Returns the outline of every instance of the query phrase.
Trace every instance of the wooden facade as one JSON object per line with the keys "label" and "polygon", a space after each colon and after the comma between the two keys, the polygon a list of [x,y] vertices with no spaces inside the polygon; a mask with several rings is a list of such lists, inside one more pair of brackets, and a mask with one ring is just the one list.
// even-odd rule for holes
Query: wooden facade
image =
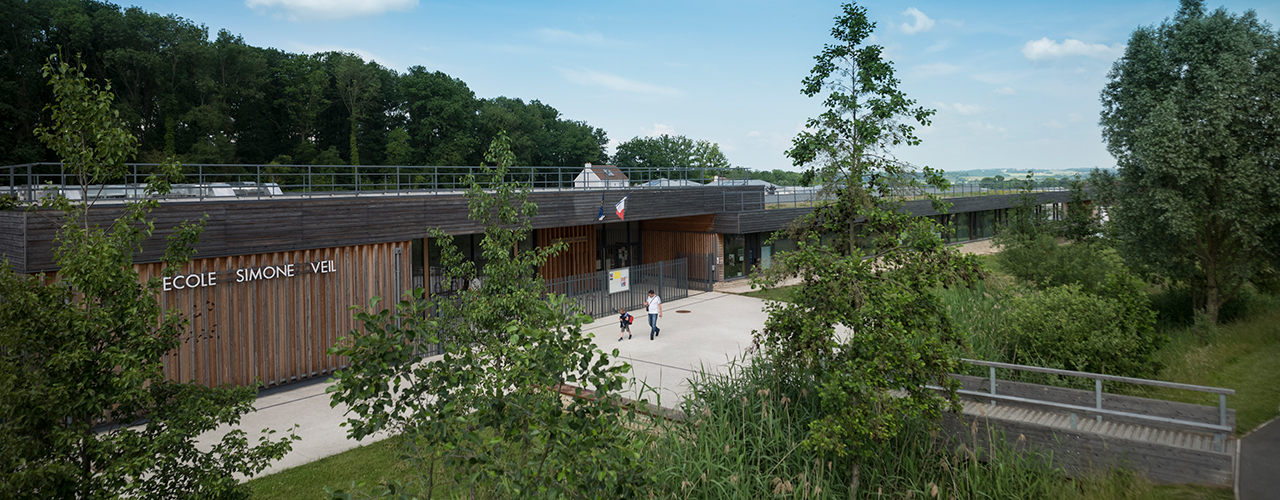
{"label": "wooden facade", "polygon": [[590,273],[596,271],[597,231],[593,224],[567,227],[541,229],[535,230],[535,240],[537,247],[547,247],[562,241],[569,246],[566,250],[548,260],[539,270],[539,274],[546,280]]}
{"label": "wooden facade", "polygon": [[[691,254],[710,255],[718,265],[722,251],[722,240],[720,235],[712,233],[646,230],[641,231],[642,251],[646,262],[656,262],[674,260],[682,254]],[[695,280],[708,280],[713,277],[707,276],[709,270],[702,266],[690,265],[688,269],[688,278]],[[719,276],[716,280],[722,279],[722,266],[717,265],[714,272]]]}
{"label": "wooden facade", "polygon": [[[183,279],[194,287],[174,284],[160,295],[163,308],[180,310],[190,322],[179,348],[165,357],[166,373],[173,380],[211,386],[226,384],[238,386],[259,385],[268,387],[329,374],[345,364],[345,359],[326,354],[338,339],[357,327],[349,306],[367,306],[370,297],[381,296],[380,308],[394,302],[410,284],[410,243],[400,242],[198,259],[184,265],[178,276],[217,274],[213,286],[199,286],[203,278]],[[135,265],[143,280],[159,276],[163,263]]]}

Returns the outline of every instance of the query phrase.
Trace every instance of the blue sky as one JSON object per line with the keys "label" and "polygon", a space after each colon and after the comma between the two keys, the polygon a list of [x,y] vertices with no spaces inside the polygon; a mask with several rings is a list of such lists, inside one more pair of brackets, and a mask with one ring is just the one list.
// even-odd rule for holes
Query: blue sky
{"label": "blue sky", "polygon": [[[347,50],[401,72],[417,64],[464,80],[478,97],[508,96],[548,103],[569,118],[604,128],[614,143],[640,136],[670,133],[717,142],[733,164],[750,168],[798,170],[783,153],[806,119],[821,112],[820,99],[802,96],[800,83],[827,42],[839,2],[775,1],[652,1],[648,2],[486,1],[435,3],[424,0],[237,0],[181,1],[147,0],[123,5],[183,17],[208,27],[212,36],[221,28],[243,36],[248,44],[297,52]],[[1099,94],[1109,70],[1135,27],[1157,24],[1177,11],[1177,1],[1085,1],[1069,2],[862,2],[877,25],[875,42],[885,47],[908,96],[938,111],[931,126],[919,132],[923,145],[897,150],[900,159],[950,171],[990,168],[1021,170],[1114,166],[1098,130]],[[1253,8],[1264,21],[1280,21],[1280,4],[1256,2],[1207,3],[1237,13]]]}

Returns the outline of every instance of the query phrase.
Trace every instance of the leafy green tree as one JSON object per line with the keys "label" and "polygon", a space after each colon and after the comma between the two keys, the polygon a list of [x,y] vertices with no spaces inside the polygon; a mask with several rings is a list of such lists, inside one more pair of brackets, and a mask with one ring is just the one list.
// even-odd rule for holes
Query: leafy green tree
{"label": "leafy green tree", "polygon": [[1276,121],[1280,108],[1280,37],[1252,11],[1236,16],[1222,9],[1207,13],[1202,0],[1184,0],[1175,16],[1157,26],[1139,28],[1133,32],[1123,57],[1115,63],[1101,97],[1104,107],[1101,117],[1104,138],[1119,167],[1116,204],[1110,215],[1126,256],[1148,269],[1174,280],[1190,279],[1204,289],[1204,309],[1210,322],[1217,323],[1219,309],[1259,273],[1276,266],[1280,248],[1280,126]]}
{"label": "leafy green tree", "polygon": [[415,154],[415,164],[441,166],[478,165],[481,161],[478,152],[484,149],[475,134],[475,120],[480,108],[473,92],[460,80],[439,72],[429,72],[421,66],[413,66],[401,79],[408,121],[406,125]]}
{"label": "leafy green tree", "polygon": [[409,135],[407,131],[404,127],[398,127],[389,132],[384,163],[388,165],[410,165],[412,156],[412,148],[409,143]]}
{"label": "leafy green tree", "polygon": [[404,75],[347,53],[294,54],[246,45],[241,37],[224,30],[211,35],[206,27],[181,17],[147,12],[137,7],[124,8],[98,0],[1,1],[0,12],[8,35],[0,41],[0,122],[12,125],[0,128],[0,165],[57,160],[56,155],[28,132],[39,124],[50,95],[39,75],[45,57],[59,46],[83,56],[87,77],[111,80],[119,95],[114,104],[127,128],[139,139],[140,159],[158,164],[171,156],[190,162],[264,163],[287,156],[296,164],[384,164],[391,132],[402,125],[409,132],[415,165],[476,165],[483,161],[483,147],[501,130],[508,130],[520,165],[561,166],[603,161],[608,140],[603,130],[564,117],[546,103],[507,98],[477,99],[463,82],[416,66]]}
{"label": "leafy green tree", "polygon": [[335,82],[335,87],[347,112],[350,122],[350,135],[349,156],[351,165],[361,165],[360,161],[357,134],[360,122],[380,91],[381,84],[375,72],[376,63],[371,62],[367,64],[357,55],[333,53],[328,56],[330,60],[330,70]]}
{"label": "leafy green tree", "polygon": [[[937,287],[971,282],[979,272],[976,261],[943,244],[942,229],[932,219],[912,217],[902,212],[902,193],[919,188],[921,177],[939,188],[947,185],[938,172],[925,168],[922,177],[913,167],[892,157],[890,148],[919,143],[909,123],[927,124],[933,111],[918,107],[898,89],[891,64],[882,58],[882,47],[866,43],[874,28],[863,8],[845,3],[831,33],[838,43],[826,46],[803,84],[806,96],[825,94],[826,112],[808,121],[808,130],[798,135],[788,156],[822,182],[830,202],[818,207],[790,232],[798,249],[780,255],[759,282],[768,287],[796,274],[803,281],[788,302],[767,305],[770,316],[757,338],[766,356],[788,377],[803,377],[817,392],[823,411],[810,423],[806,446],[841,464],[847,471],[849,497],[856,495],[863,461],[901,431],[904,420],[937,420],[945,408],[956,408],[955,382],[946,376],[958,366],[949,353],[964,349],[965,340],[954,328],[933,290]],[[946,388],[942,395],[924,388],[927,384]],[[936,208],[945,212],[940,200],[933,198]]]}
{"label": "leafy green tree", "polygon": [[[544,297],[545,287],[534,268],[564,248],[564,244],[530,250],[516,250],[529,233],[536,206],[527,201],[529,186],[502,182],[514,158],[505,134],[498,135],[485,158],[498,166],[469,179],[470,217],[484,225],[482,270],[468,260],[438,231],[446,282],[470,284],[427,299],[422,288],[406,293],[393,309],[379,309],[377,298],[354,314],[364,327],[353,331],[329,352],[350,358],[351,366],[335,374],[331,403],[348,405],[355,416],[347,421],[350,436],[357,439],[383,430],[406,437],[406,455],[422,474],[427,497],[431,499],[437,486],[432,481],[434,469],[442,463],[457,472],[453,484],[491,492],[497,498],[639,498],[641,486],[652,482],[652,472],[643,465],[641,443],[633,441],[626,427],[627,417],[617,395],[626,380],[627,365],[612,363],[618,354],[599,352],[581,326],[591,319],[578,313],[570,299],[554,294]],[[552,389],[567,383],[595,391],[593,397],[564,399]],[[439,346],[445,352],[439,359],[427,359],[428,346]]]}
{"label": "leafy green tree", "polygon": [[[84,67],[51,60],[43,69],[57,99],[49,107],[51,122],[35,131],[41,140],[60,155],[81,183],[82,195],[75,203],[62,196],[46,198],[43,204],[64,214],[55,261],[60,268],[56,276],[16,274],[7,262],[0,263],[0,451],[0,498],[247,498],[249,491],[235,475],[252,476],[291,450],[291,439],[263,438],[253,447],[244,431],[231,431],[210,448],[197,447],[195,437],[224,425],[235,425],[252,407],[256,394],[252,387],[229,389],[177,383],[164,378],[162,356],[178,347],[187,322],[177,311],[162,311],[157,299],[160,286],[158,277],[140,283],[131,258],[154,229],[147,215],[158,203],[154,198],[128,203],[108,228],[97,226],[90,212],[94,195],[88,188],[125,174],[124,160],[134,153],[137,140],[126,131],[112,105],[111,87],[100,89],[83,76]],[[170,238],[165,258],[167,275],[188,259],[203,224],[181,224]],[[149,178],[148,193],[164,193],[178,169],[169,166],[163,175]]]}
{"label": "leafy green tree", "polygon": [[[657,137],[637,137],[619,144],[612,159],[613,163],[625,171],[644,170],[646,174],[632,175],[633,179],[665,177],[667,171],[692,168],[705,169],[727,169],[732,167],[728,160],[720,150],[718,144],[705,140],[694,140],[682,135],[674,136],[664,134]],[[713,175],[704,170],[708,181]]]}

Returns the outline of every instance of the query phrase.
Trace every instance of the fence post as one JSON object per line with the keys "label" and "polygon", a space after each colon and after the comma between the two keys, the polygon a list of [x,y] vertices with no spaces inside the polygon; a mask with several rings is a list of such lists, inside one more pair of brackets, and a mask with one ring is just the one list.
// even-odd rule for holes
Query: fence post
{"label": "fence post", "polygon": [[1225,426],[1227,422],[1226,409],[1226,394],[1219,394],[1219,407],[1220,425]]}
{"label": "fence post", "polygon": [[[989,366],[989,370],[990,392],[991,395],[996,395],[996,370],[994,366]],[[995,399],[991,399],[991,403],[994,407],[997,404]]]}
{"label": "fence post", "polygon": [[662,261],[658,261],[658,293],[662,295],[665,291],[663,287],[664,281],[664,265]]}
{"label": "fence post", "polygon": [[[1095,378],[1095,388],[1096,408],[1100,410],[1102,409],[1102,383],[1101,379]],[[1102,422],[1102,415],[1098,414],[1096,418],[1098,422]]]}

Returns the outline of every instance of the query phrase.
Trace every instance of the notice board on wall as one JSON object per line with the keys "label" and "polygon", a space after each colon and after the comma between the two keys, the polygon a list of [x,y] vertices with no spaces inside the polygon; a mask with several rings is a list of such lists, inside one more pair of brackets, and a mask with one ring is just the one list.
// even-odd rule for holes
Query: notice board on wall
{"label": "notice board on wall", "polygon": [[610,294],[622,292],[630,290],[630,286],[629,269],[625,268],[609,271],[608,288]]}

